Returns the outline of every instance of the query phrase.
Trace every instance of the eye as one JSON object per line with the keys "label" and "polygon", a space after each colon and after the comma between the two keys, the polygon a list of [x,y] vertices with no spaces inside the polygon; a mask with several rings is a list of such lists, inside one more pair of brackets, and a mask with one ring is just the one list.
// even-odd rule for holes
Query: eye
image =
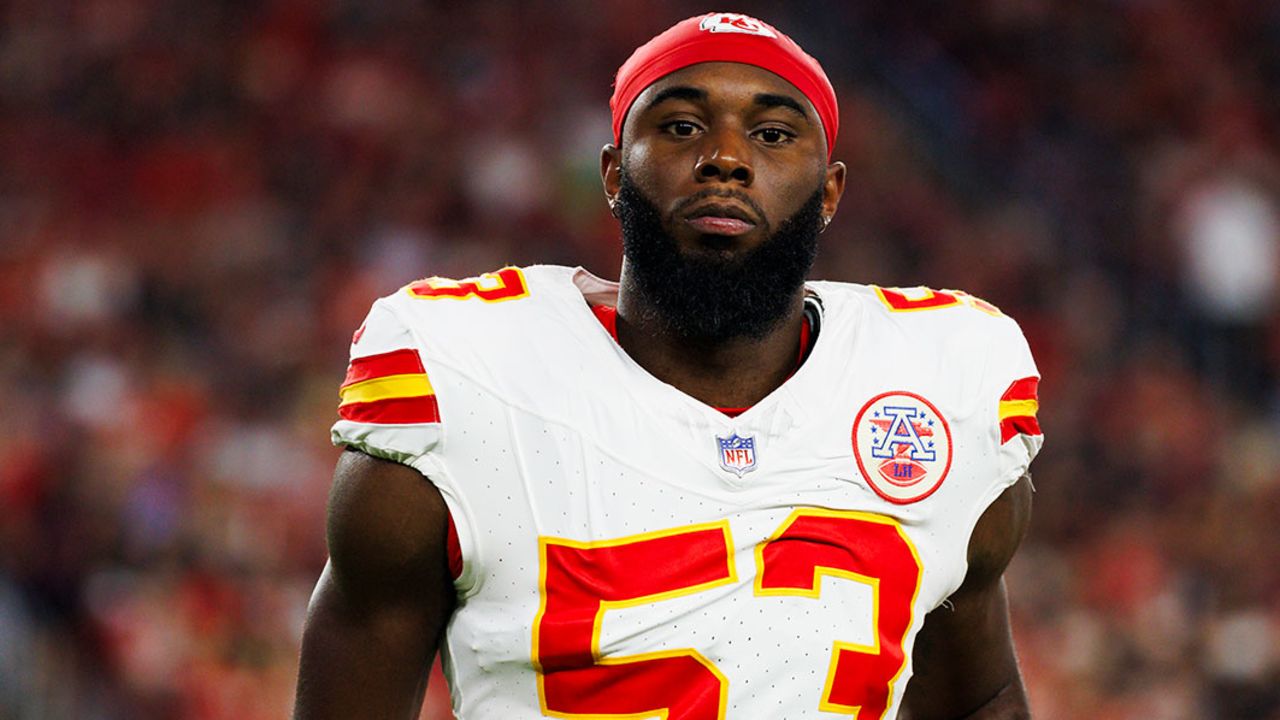
{"label": "eye", "polygon": [[701,131],[701,128],[695,123],[685,120],[676,120],[663,124],[662,129],[673,136],[684,138],[691,137]]}
{"label": "eye", "polygon": [[768,145],[779,145],[789,143],[795,138],[795,134],[784,129],[776,127],[767,127],[756,131],[753,135],[762,142]]}

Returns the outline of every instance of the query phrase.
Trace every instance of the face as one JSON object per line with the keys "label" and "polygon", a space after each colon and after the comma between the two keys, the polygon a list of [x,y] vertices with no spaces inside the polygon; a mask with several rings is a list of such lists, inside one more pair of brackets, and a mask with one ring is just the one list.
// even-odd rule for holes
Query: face
{"label": "face", "polygon": [[763,69],[735,63],[706,63],[689,67],[661,79],[638,97],[624,123],[622,149],[606,146],[601,159],[606,194],[623,222],[624,250],[623,284],[646,296],[644,306],[682,335],[718,339],[739,335],[762,336],[794,303],[810,265],[822,218],[833,215],[843,188],[844,165],[826,163],[827,150],[820,122],[808,99],[783,79]]}

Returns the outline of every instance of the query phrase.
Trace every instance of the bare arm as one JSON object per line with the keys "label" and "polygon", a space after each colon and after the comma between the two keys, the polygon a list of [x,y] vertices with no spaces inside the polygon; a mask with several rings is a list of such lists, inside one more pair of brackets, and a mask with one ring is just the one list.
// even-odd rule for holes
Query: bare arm
{"label": "bare arm", "polygon": [[1029,478],[1025,477],[1005,491],[983,514],[973,532],[968,551],[969,569],[962,587],[949,599],[954,609],[945,605],[930,612],[917,639],[913,655],[915,671],[905,695],[901,720],[1017,720],[1031,717],[1013,646],[1003,573],[1025,534],[1030,515],[1031,489]]}
{"label": "bare arm", "polygon": [[304,631],[294,719],[315,720],[326,718],[417,718],[430,666],[456,598],[446,561],[447,508],[437,489],[414,469],[349,450],[339,458],[329,502],[327,532],[330,557],[311,599]]}

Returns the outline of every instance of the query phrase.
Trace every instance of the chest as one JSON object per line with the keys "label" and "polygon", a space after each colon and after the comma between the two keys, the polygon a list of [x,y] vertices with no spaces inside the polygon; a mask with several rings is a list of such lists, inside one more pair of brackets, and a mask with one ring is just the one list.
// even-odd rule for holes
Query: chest
{"label": "chest", "polygon": [[675,718],[743,716],[762,707],[787,708],[786,717],[818,716],[819,707],[843,711],[858,706],[888,708],[900,694],[894,683],[907,678],[911,643],[926,613],[943,598],[962,571],[949,541],[927,522],[886,514],[886,502],[818,452],[786,470],[769,468],[761,455],[758,467],[739,476],[721,469],[715,443],[706,443],[711,463],[676,449],[654,452],[651,463],[623,462],[618,453],[568,429],[528,421],[506,428],[521,451],[489,459],[492,475],[468,502],[489,511],[474,521],[479,582],[449,629],[452,652],[467,657],[458,667],[483,669],[458,679],[473,686],[507,679],[504,692],[538,699],[541,708],[572,714],[640,713],[660,709]]}

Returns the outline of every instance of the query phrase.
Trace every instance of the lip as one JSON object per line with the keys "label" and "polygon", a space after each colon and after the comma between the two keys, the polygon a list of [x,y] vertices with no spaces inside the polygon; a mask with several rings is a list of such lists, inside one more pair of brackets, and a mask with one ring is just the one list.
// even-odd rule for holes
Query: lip
{"label": "lip", "polygon": [[684,217],[688,220],[705,217],[732,218],[755,225],[757,221],[750,212],[738,205],[726,203],[704,203],[685,213]]}
{"label": "lip", "polygon": [[745,234],[756,228],[754,224],[737,218],[714,216],[701,216],[687,219],[686,223],[701,235],[737,236]]}
{"label": "lip", "polygon": [[684,220],[688,225],[701,234],[729,236],[736,236],[746,234],[755,228],[757,223],[754,217],[744,209],[733,204],[717,203],[706,203],[698,206],[684,215]]}

